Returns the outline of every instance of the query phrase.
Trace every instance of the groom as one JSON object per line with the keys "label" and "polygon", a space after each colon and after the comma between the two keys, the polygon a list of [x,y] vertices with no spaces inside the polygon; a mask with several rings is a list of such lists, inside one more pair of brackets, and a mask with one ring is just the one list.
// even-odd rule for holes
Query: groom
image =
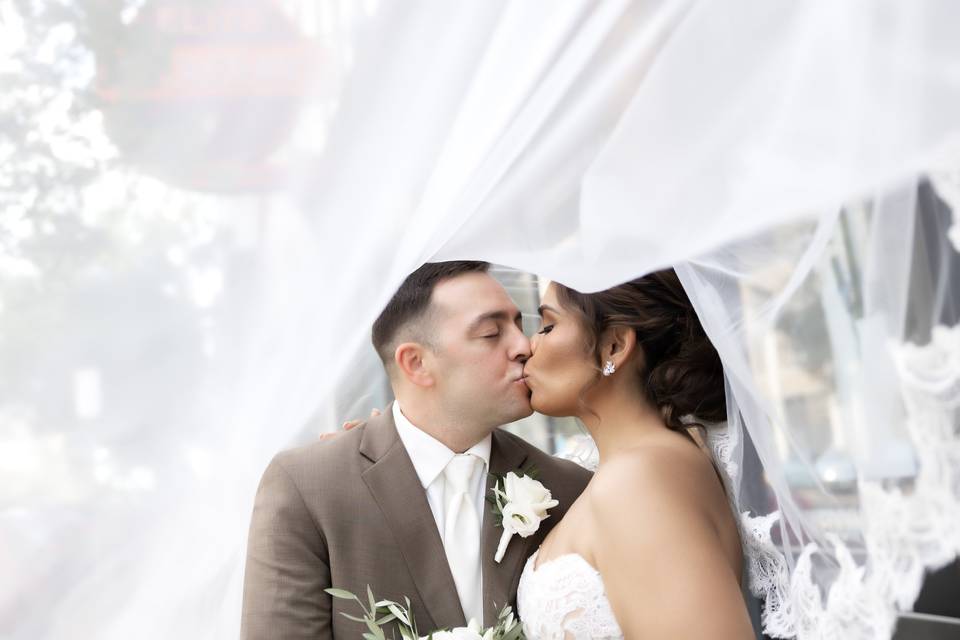
{"label": "groom", "polygon": [[[554,458],[498,427],[531,414],[528,390],[522,378],[523,365],[530,353],[530,343],[521,330],[520,312],[499,283],[487,273],[488,263],[460,261],[426,264],[409,275],[373,325],[373,343],[385,365],[396,400],[382,415],[329,440],[278,454],[265,471],[255,501],[249,536],[244,590],[241,636],[245,639],[356,639],[367,629],[339,614],[360,615],[357,603],[332,598],[323,590],[333,586],[364,596],[369,585],[377,598],[399,601],[409,597],[420,632],[465,625],[470,617],[488,626],[495,624],[498,609],[514,602],[524,563],[585,487],[591,474],[573,463]],[[496,475],[531,467],[537,467],[537,477],[559,503],[530,538],[513,537],[500,563],[493,560],[501,534],[486,499]]]}

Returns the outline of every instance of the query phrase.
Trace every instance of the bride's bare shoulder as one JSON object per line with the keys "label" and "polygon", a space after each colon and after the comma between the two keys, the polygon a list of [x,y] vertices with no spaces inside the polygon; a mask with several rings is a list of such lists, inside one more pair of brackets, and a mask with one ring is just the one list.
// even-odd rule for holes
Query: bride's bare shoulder
{"label": "bride's bare shoulder", "polygon": [[[741,561],[735,527],[718,478],[708,457],[693,443],[660,437],[648,446],[639,446],[602,462],[588,490],[591,508],[591,558],[603,577],[604,586],[624,637],[683,638],[753,638],[752,629],[741,594],[738,573]],[[690,616],[690,602],[697,603],[697,616]]]}
{"label": "bride's bare shoulder", "polygon": [[632,506],[643,505],[660,509],[667,507],[670,511],[697,509],[716,499],[715,491],[720,490],[715,472],[708,457],[692,443],[664,438],[624,451],[599,466],[590,487],[589,498],[594,508],[607,513],[620,513],[627,499]]}

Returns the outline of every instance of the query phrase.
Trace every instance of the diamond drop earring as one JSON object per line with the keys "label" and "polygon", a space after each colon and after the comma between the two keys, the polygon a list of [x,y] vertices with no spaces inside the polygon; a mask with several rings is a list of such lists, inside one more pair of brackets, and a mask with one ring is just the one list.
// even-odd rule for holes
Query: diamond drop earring
{"label": "diamond drop earring", "polygon": [[605,376],[610,376],[617,370],[614,364],[611,360],[607,360],[604,366],[601,373]]}

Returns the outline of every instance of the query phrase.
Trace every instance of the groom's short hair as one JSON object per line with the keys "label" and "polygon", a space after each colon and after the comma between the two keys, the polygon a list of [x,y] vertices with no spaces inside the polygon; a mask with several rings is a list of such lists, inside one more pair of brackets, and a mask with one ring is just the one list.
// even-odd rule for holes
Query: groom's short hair
{"label": "groom's short hair", "polygon": [[432,347],[428,322],[431,297],[435,286],[443,280],[468,273],[487,273],[490,267],[489,263],[480,261],[444,261],[446,262],[426,263],[407,276],[374,323],[372,331],[372,343],[383,362],[388,368],[393,361],[396,346],[402,341],[411,340],[423,343]]}

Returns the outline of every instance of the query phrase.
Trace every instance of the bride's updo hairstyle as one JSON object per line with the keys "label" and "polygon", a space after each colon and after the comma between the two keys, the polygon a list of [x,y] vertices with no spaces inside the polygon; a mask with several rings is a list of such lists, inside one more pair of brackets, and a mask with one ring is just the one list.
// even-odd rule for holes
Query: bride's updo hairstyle
{"label": "bride's updo hairstyle", "polygon": [[586,350],[596,359],[598,381],[601,374],[600,337],[609,327],[630,327],[635,331],[638,346],[642,352],[639,375],[642,391],[650,403],[658,408],[667,426],[683,432],[687,426],[680,419],[689,415],[706,422],[718,422],[726,420],[725,390],[722,366],[718,353],[706,335],[690,301],[673,268],[656,272],[600,292],[584,294],[555,282],[558,301],[562,307],[576,316],[587,334]]}

